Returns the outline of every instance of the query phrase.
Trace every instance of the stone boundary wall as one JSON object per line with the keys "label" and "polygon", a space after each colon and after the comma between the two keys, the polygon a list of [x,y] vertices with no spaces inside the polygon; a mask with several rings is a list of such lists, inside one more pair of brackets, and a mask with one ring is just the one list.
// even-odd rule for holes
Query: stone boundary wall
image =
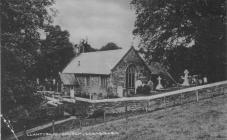
{"label": "stone boundary wall", "polygon": [[164,93],[156,95],[147,96],[135,97],[127,97],[111,99],[93,100],[82,98],[76,97],[75,99],[75,103],[65,102],[64,105],[66,110],[76,115],[88,116],[93,114],[96,110],[101,110],[105,112],[105,114],[122,113],[126,112],[142,110],[147,111],[152,111],[164,108],[197,101],[204,99],[226,94],[227,92],[227,81],[221,81],[223,82],[219,82],[200,86],[192,87],[174,91]]}

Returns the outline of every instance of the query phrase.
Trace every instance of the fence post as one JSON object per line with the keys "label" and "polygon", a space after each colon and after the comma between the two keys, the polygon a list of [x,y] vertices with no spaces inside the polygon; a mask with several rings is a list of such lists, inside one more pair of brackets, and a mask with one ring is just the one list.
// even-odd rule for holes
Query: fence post
{"label": "fence post", "polygon": [[106,124],[106,111],[104,109],[103,118],[104,124]]}
{"label": "fence post", "polygon": [[182,102],[183,96],[182,98],[182,93],[180,93],[180,104],[184,103]]}
{"label": "fence post", "polygon": [[166,97],[164,95],[164,108],[166,108]]}
{"label": "fence post", "polygon": [[125,117],[127,122],[128,120],[128,113],[127,115],[128,110],[127,107],[128,107],[126,102],[125,109]]}
{"label": "fence post", "polygon": [[79,119],[79,127],[81,131],[82,129],[82,122],[80,117]]}
{"label": "fence post", "polygon": [[149,99],[146,104],[146,112],[148,112],[149,104]]}
{"label": "fence post", "polygon": [[56,121],[52,120],[52,131],[53,135],[55,131],[55,122]]}
{"label": "fence post", "polygon": [[199,99],[199,94],[198,96],[199,93],[197,89],[196,91],[196,100],[198,103]]}

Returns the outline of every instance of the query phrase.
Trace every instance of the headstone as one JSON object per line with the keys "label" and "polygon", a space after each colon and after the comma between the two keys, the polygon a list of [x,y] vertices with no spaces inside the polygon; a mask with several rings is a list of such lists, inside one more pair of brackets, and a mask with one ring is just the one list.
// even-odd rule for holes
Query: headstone
{"label": "headstone", "polygon": [[149,86],[151,91],[153,91],[154,87],[153,88],[154,85],[152,81],[150,80],[149,80],[147,85]]}
{"label": "headstone", "polygon": [[89,93],[89,94],[89,98],[91,101],[92,97],[91,93]]}
{"label": "headstone", "polygon": [[122,86],[118,86],[117,89],[117,93],[119,97],[123,97],[123,87]]}
{"label": "headstone", "polygon": [[53,80],[53,85],[55,85],[56,84],[56,80],[54,78]]}
{"label": "headstone", "polygon": [[192,84],[196,84],[196,78],[194,74],[192,77]]}
{"label": "headstone", "polygon": [[163,89],[163,87],[161,83],[161,79],[162,79],[160,76],[157,78],[158,82],[158,86],[157,84],[156,89]]}
{"label": "headstone", "polygon": [[208,83],[207,77],[203,77],[203,81],[205,85],[206,84]]}
{"label": "headstone", "polygon": [[40,82],[38,77],[36,80],[37,85],[39,85]]}
{"label": "headstone", "polygon": [[189,74],[188,76],[189,72],[187,69],[184,71],[185,76],[183,78],[184,81],[182,85],[185,86],[189,86],[190,85],[189,82]]}
{"label": "headstone", "polygon": [[70,91],[70,97],[73,98],[74,98],[74,92],[75,94],[74,88],[71,88]]}
{"label": "headstone", "polygon": [[198,80],[200,85],[203,84],[203,80],[201,79]]}
{"label": "headstone", "polygon": [[135,83],[135,89],[139,88],[138,87],[143,85],[143,84],[141,80],[137,80]]}
{"label": "headstone", "polygon": [[91,99],[97,100],[98,99],[98,95],[95,93],[93,93],[93,98]]}

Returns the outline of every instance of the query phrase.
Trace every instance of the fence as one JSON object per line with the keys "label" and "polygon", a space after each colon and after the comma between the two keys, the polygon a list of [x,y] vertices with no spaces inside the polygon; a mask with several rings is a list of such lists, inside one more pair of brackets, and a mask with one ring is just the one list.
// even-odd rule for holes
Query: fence
{"label": "fence", "polygon": [[177,105],[195,101],[198,101],[202,99],[209,98],[216,96],[222,95],[227,92],[226,91],[227,85],[227,81],[221,81],[223,82],[219,82],[205,85],[187,88],[175,91],[168,92],[156,95],[147,96],[135,97],[127,97],[111,99],[93,100],[82,98],[76,97],[75,99],[75,103],[64,103],[65,107],[65,110],[68,106],[72,112],[77,115],[85,114],[89,116],[93,114],[96,110],[102,110],[106,113],[103,114],[121,113],[133,111],[143,110],[146,111],[151,111],[163,108]]}

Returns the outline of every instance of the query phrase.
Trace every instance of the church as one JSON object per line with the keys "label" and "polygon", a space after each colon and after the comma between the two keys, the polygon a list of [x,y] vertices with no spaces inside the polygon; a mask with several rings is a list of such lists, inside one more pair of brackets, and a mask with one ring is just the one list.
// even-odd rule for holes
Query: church
{"label": "church", "polygon": [[72,59],[70,63],[63,69],[62,73],[59,73],[65,89],[65,94],[69,94],[69,92],[73,91],[73,94],[81,96],[86,96],[90,97],[99,96],[103,98],[114,97],[124,97],[130,94],[136,94],[136,87],[138,83],[145,84],[150,80],[152,80],[154,84],[157,84],[157,79],[156,79],[158,75],[164,75],[169,76],[169,74],[158,62],[153,62],[148,65],[145,61],[143,57],[136,51],[134,47],[126,49],[122,49],[103,51],[90,52],[86,53],[82,53]]}

